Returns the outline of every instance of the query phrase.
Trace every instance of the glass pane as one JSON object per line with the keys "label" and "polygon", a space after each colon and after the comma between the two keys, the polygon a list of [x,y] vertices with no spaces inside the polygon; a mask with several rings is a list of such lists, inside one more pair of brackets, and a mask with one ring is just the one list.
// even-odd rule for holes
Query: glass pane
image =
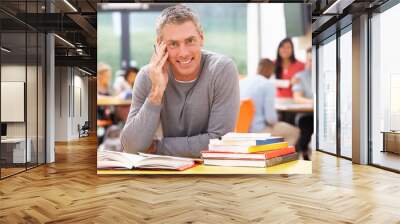
{"label": "glass pane", "polygon": [[351,158],[352,156],[352,32],[350,31],[340,37],[340,69],[341,67],[340,76],[340,109],[341,131],[341,155]]}
{"label": "glass pane", "polygon": [[39,34],[38,39],[39,37],[38,44],[38,61],[39,59],[38,68],[38,106],[38,141],[37,145],[38,157],[38,164],[42,164],[45,163],[45,68],[45,56],[46,58],[45,49],[45,34]]}
{"label": "glass pane", "polygon": [[318,107],[318,131],[319,129],[318,138],[318,143],[319,149],[336,154],[336,40],[335,39],[326,44],[319,47],[318,57],[319,63],[319,69],[318,74],[319,84],[318,88],[319,100],[317,107]]}
{"label": "glass pane", "polygon": [[131,33],[130,37],[131,51],[131,57],[136,63],[138,67],[142,67],[148,63],[153,52],[153,45],[156,39],[156,33],[155,29],[156,21],[161,12],[137,12],[135,13],[130,13],[130,21],[131,27],[130,31]]}
{"label": "glass pane", "polygon": [[400,33],[393,30],[393,27],[397,27],[400,20],[400,5],[397,5],[392,8],[380,14],[375,15],[371,20],[372,30],[372,78],[371,82],[372,88],[372,131],[372,163],[398,170],[400,170],[400,105],[399,101],[400,89],[400,68],[398,65],[398,53],[400,50],[400,45],[398,41],[400,37]]}
{"label": "glass pane", "polygon": [[38,42],[38,37],[36,32],[28,32],[27,35],[27,60],[27,79],[26,86],[27,92],[26,97],[27,109],[27,133],[28,151],[30,151],[27,165],[28,168],[33,167],[37,165],[37,126],[38,128],[37,121],[37,96],[37,79],[38,69],[37,65],[38,61],[38,48],[37,50]]}
{"label": "glass pane", "polygon": [[1,50],[1,118],[2,128],[1,151],[1,164],[2,168],[1,172],[3,177],[25,170],[26,160],[30,161],[30,151],[26,152],[26,134],[25,111],[26,67],[26,32],[2,32],[1,37],[1,48],[7,50]]}

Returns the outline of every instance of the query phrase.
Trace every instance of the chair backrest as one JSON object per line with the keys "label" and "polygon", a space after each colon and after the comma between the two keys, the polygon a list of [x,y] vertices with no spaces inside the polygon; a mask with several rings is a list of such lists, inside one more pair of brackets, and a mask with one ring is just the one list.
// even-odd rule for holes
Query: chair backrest
{"label": "chair backrest", "polygon": [[236,123],[235,132],[245,133],[249,132],[253,119],[255,111],[255,107],[253,101],[250,99],[242,99],[240,103],[240,109],[238,117]]}
{"label": "chair backrest", "polygon": [[82,127],[82,128],[89,129],[90,128],[90,124],[89,121],[85,121],[85,122]]}

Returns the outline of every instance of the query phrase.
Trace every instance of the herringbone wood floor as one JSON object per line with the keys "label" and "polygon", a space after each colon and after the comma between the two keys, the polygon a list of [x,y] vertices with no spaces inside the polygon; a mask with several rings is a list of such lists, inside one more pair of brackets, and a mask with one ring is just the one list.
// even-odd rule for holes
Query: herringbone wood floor
{"label": "herringbone wood floor", "polygon": [[57,144],[56,163],[40,167],[7,179],[0,181],[0,223],[172,223],[381,223],[400,223],[400,175],[368,166],[352,165],[350,161],[340,159],[321,153],[313,153],[313,175],[295,175],[287,177],[278,175],[254,176],[239,175],[235,176],[101,176],[96,176],[96,140],[92,137],[68,144]]}

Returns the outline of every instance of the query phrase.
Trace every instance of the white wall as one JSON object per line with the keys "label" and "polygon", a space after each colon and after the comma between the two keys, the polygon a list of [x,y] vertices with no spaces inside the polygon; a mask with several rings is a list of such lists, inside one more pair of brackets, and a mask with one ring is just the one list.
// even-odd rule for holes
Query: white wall
{"label": "white wall", "polygon": [[68,141],[68,127],[67,123],[69,114],[68,113],[68,102],[69,98],[68,93],[69,78],[67,74],[68,74],[68,67],[56,67],[55,70],[55,141]]}
{"label": "white wall", "polygon": [[259,14],[260,8],[260,4],[254,3],[250,3],[247,7],[247,73],[248,75],[252,75],[256,74],[257,64],[260,58],[260,44],[259,31],[260,23]]}
{"label": "white wall", "polygon": [[284,11],[284,4],[280,3],[281,4],[261,4],[261,57],[266,57],[275,60],[276,58],[276,53],[279,42],[286,37],[286,25]]}
{"label": "white wall", "polygon": [[[28,75],[34,68],[31,66],[26,67],[21,65],[2,65],[1,68],[1,80],[4,81],[18,81],[27,83],[26,82],[25,78],[26,72],[26,68],[28,72]],[[10,137],[25,137],[25,122],[7,122],[7,136]],[[28,97],[34,95],[28,93],[27,95]],[[7,108],[1,108],[1,110],[7,110]],[[28,118],[28,120],[32,120],[30,119]]]}
{"label": "white wall", "polygon": [[56,67],[56,81],[55,108],[56,130],[55,141],[70,141],[78,138],[78,124],[83,125],[84,122],[88,120],[88,78],[82,76],[83,74],[77,69],[69,67]]}

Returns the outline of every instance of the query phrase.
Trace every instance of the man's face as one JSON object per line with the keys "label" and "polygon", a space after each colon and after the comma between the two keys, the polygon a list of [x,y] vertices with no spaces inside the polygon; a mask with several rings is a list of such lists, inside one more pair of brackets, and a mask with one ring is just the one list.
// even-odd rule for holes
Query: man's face
{"label": "man's face", "polygon": [[166,24],[161,31],[162,41],[166,43],[168,55],[168,61],[172,66],[173,71],[176,76],[181,77],[195,77],[199,71],[201,58],[201,49],[203,45],[203,35],[199,33],[195,25],[192,21],[188,21],[181,24]]}

